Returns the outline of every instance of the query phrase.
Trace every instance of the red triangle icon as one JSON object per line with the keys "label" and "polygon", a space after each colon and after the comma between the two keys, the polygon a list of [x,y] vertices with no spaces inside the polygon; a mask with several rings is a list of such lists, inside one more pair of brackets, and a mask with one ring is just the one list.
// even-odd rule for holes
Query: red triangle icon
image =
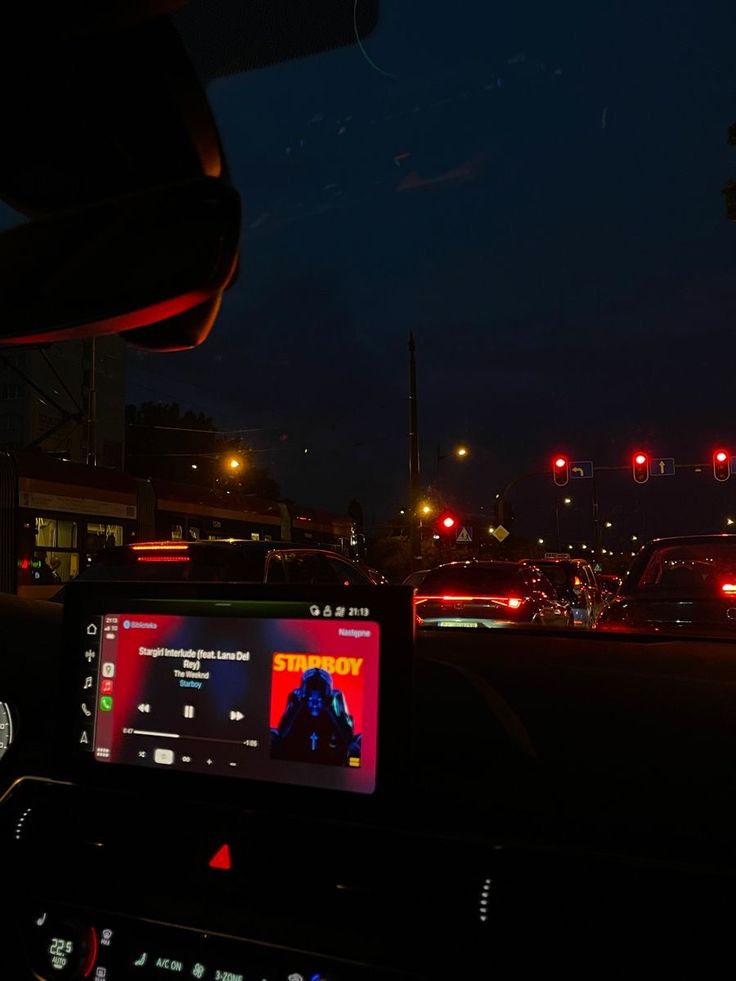
{"label": "red triangle icon", "polygon": [[226,843],[220,847],[209,861],[209,867],[214,869],[229,870],[232,868],[229,845]]}

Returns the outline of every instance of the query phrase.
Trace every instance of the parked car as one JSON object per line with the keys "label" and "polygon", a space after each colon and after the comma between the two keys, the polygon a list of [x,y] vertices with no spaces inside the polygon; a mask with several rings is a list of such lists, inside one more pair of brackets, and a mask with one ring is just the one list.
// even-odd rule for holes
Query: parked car
{"label": "parked car", "polygon": [[496,561],[450,562],[428,572],[417,590],[415,604],[418,627],[441,627],[488,628],[516,623],[529,623],[558,627],[572,627],[574,621],[572,609],[566,600],[558,596],[552,584],[538,569],[511,562]]}
{"label": "parked car", "polygon": [[596,580],[595,573],[590,563],[583,559],[559,559],[521,560],[523,566],[533,566],[541,570],[563,597],[567,599],[572,607],[576,626],[590,628],[593,624],[603,606],[602,592]]}
{"label": "parked car", "polygon": [[[92,564],[80,574],[79,579],[114,581],[144,580],[246,582],[363,585],[375,584],[376,580],[354,562],[328,549],[289,542],[233,540],[189,542],[168,541],[160,542],[144,542],[106,548],[98,552]],[[64,591],[63,586],[53,598],[60,601]]]}
{"label": "parked car", "polygon": [[736,634],[736,535],[717,534],[713,535],[662,538],[648,542],[634,561],[614,600],[603,612],[596,626],[599,630],[616,631],[640,630],[673,633]]}

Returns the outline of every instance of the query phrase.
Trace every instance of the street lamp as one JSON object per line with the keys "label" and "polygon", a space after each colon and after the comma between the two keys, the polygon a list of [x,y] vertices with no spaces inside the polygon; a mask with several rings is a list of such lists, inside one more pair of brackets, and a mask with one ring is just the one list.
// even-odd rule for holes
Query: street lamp
{"label": "street lamp", "polygon": [[726,525],[729,526],[733,526],[735,522],[734,521],[731,517],[727,517],[726,520]]}
{"label": "street lamp", "polygon": [[566,505],[571,505],[572,503],[572,499],[568,497],[566,497],[565,499],[564,497],[563,503]]}
{"label": "street lamp", "polygon": [[[453,448],[451,455],[459,459],[466,459],[469,455],[469,450],[467,446],[461,444]],[[436,474],[435,478],[437,483],[439,483],[440,469],[440,462],[446,458],[446,454],[442,453],[440,445],[438,443],[436,450]]]}
{"label": "street lamp", "polygon": [[605,527],[608,528],[609,528],[613,527],[612,522],[608,521],[605,522]]}

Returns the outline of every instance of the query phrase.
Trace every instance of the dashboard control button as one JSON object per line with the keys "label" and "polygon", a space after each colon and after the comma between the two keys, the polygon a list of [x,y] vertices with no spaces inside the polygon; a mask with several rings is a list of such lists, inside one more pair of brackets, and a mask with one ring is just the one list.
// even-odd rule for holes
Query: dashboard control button
{"label": "dashboard control button", "polygon": [[156,748],[154,751],[154,762],[163,765],[171,765],[174,763],[175,755],[173,751],[167,748]]}
{"label": "dashboard control button", "polygon": [[98,940],[96,932],[93,927],[45,913],[34,918],[33,969],[36,977],[46,981],[52,978],[61,979],[74,979],[91,976],[97,961],[98,951]]}
{"label": "dashboard control button", "polygon": [[216,851],[208,863],[210,868],[222,870],[230,870],[232,866],[229,844],[225,843]]}

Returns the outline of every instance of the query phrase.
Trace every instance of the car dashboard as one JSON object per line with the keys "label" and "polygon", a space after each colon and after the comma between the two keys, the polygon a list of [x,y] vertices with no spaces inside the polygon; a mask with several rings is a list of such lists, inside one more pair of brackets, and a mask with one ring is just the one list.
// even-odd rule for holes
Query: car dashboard
{"label": "car dashboard", "polygon": [[[643,642],[636,651],[647,664],[627,663],[633,652],[618,639],[540,631],[495,633],[492,640],[430,632],[418,638],[412,663],[410,592],[355,588],[355,609],[370,608],[383,640],[376,656],[378,705],[362,702],[364,736],[374,710],[376,766],[358,791],[370,765],[369,739],[360,749],[360,766],[317,766],[328,779],[294,782],[306,763],[284,756],[273,730],[269,760],[292,769],[290,781],[217,772],[212,729],[197,771],[180,764],[182,735],[161,747],[158,735],[134,737],[132,753],[150,738],[153,751],[175,745],[176,763],[101,759],[100,749],[124,758],[129,749],[105,735],[103,715],[122,720],[127,710],[154,734],[156,684],[181,663],[179,653],[138,678],[128,707],[100,710],[101,698],[126,699],[122,652],[110,695],[101,694],[109,651],[69,632],[86,628],[90,609],[103,631],[120,611],[141,612],[132,587],[94,585],[67,599],[66,624],[43,604],[3,602],[5,633],[0,678],[15,724],[13,741],[0,763],[0,834],[3,844],[2,978],[193,979],[212,981],[344,981],[489,976],[564,965],[573,975],[602,967],[623,971],[635,953],[640,967],[714,956],[727,939],[734,863],[731,851],[732,792],[723,782],[728,754],[730,669],[724,644],[707,649],[712,686],[707,697],[691,644],[679,645],[660,689],[656,725],[666,726],[666,709],[683,712],[682,685],[693,694],[688,723],[709,725],[710,738],[720,737],[720,756],[703,769],[703,732],[689,761],[676,749],[676,780],[642,737],[641,713],[632,715],[631,679],[639,672],[638,696],[652,685],[651,660],[674,652]],[[236,602],[231,587],[178,585],[178,601],[207,605]],[[319,607],[321,626],[329,591],[311,589],[309,598],[284,586],[278,598]],[[171,615],[163,587],[147,591],[145,622]],[[236,726],[233,675],[216,688],[226,724]],[[290,650],[269,648],[270,692],[279,655],[309,655],[290,623]],[[101,657],[93,673],[95,725],[81,712],[94,649]],[[175,706],[195,705],[194,715],[179,724],[197,723],[205,704],[181,688]],[[267,587],[247,587],[247,601],[262,605]],[[321,639],[317,645],[331,657],[350,657]],[[355,688],[345,700],[355,719],[360,700]],[[626,698],[610,694],[625,675]],[[296,672],[310,671],[309,660],[290,663]],[[615,730],[619,753],[603,745]],[[631,722],[629,738],[618,728],[624,716]],[[243,703],[246,719],[257,702]]]}

